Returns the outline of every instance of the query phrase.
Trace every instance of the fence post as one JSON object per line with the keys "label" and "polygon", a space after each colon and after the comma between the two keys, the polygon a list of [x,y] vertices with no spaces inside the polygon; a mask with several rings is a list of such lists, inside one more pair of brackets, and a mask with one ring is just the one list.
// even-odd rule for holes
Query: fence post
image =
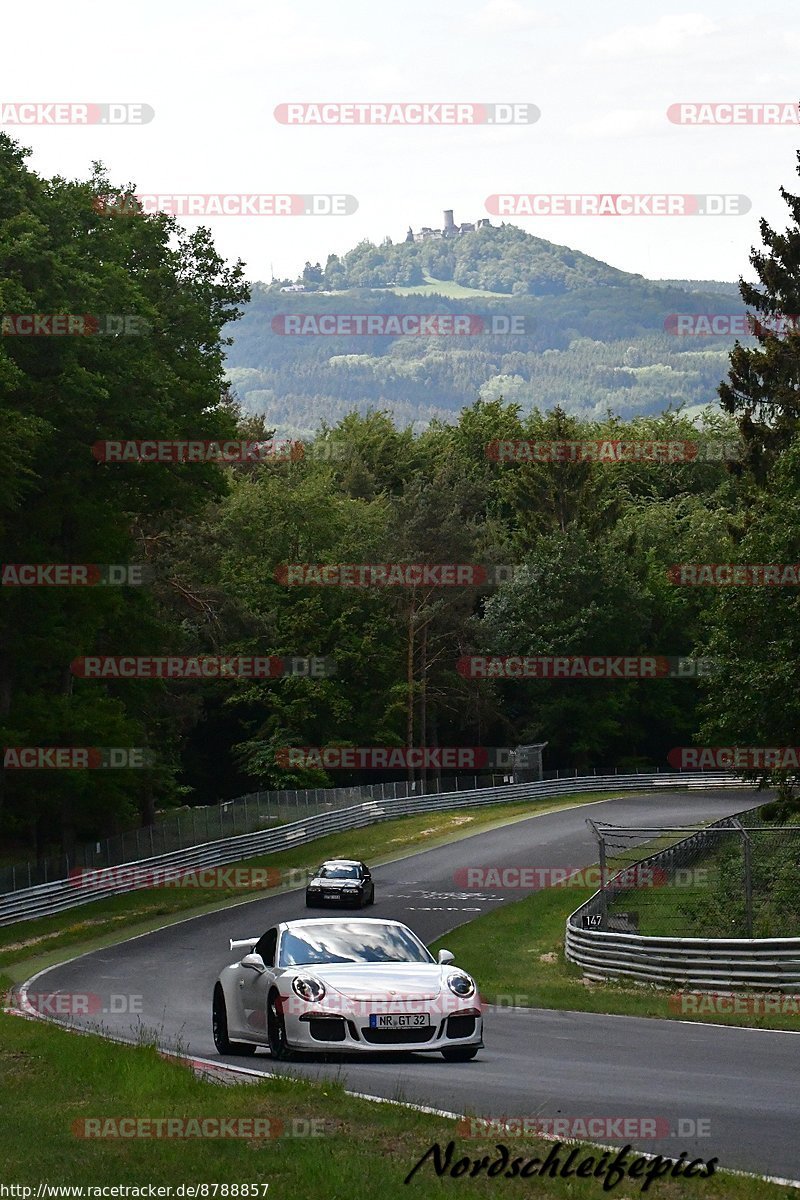
{"label": "fence post", "polygon": [[744,829],[742,829],[744,841],[744,866],[746,937],[753,938],[753,905],[751,859],[751,839]]}

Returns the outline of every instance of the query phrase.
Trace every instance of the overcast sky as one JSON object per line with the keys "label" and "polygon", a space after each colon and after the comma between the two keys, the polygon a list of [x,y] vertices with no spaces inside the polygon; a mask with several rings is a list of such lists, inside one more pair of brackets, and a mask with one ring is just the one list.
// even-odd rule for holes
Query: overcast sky
{"label": "overcast sky", "polygon": [[[749,215],[719,217],[528,217],[514,220],[529,232],[651,277],[736,279],[745,270],[761,216],[783,229],[789,216],[777,188],[800,189],[796,173],[798,126],[683,127],[667,120],[666,108],[679,101],[796,101],[800,95],[800,8],[784,0],[762,9],[748,0],[646,6],[625,0],[547,4],[523,0],[407,0],[401,5],[382,0],[224,0],[139,0],[135,5],[82,0],[39,0],[34,6],[4,5],[0,51],[0,101],[142,102],[153,106],[155,118],[141,127],[4,127],[33,151],[31,166],[42,174],[86,178],[93,160],[105,162],[112,181],[149,193],[344,193],[358,197],[358,211],[345,217],[207,217],[221,254],[245,259],[250,280],[298,274],[306,259],[323,261],[363,240],[402,239],[409,224],[440,226],[444,207],[464,222],[487,216],[485,201],[492,193],[742,193],[753,201]],[[272,113],[278,104],[294,101],[403,101],[528,102],[542,110],[539,122],[511,127],[298,127],[279,124]]]}

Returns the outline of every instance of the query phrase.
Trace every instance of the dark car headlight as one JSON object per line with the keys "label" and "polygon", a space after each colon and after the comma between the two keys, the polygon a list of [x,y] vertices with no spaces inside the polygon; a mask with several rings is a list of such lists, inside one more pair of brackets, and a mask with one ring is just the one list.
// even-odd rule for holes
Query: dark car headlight
{"label": "dark car headlight", "polygon": [[302,999],[309,1002],[317,1002],[323,999],[326,993],[326,990],[323,984],[315,978],[311,977],[297,976],[292,981],[292,990]]}
{"label": "dark car headlight", "polygon": [[475,990],[475,983],[469,976],[461,972],[451,974],[447,978],[447,985],[450,991],[455,995],[461,997],[468,997],[474,994]]}

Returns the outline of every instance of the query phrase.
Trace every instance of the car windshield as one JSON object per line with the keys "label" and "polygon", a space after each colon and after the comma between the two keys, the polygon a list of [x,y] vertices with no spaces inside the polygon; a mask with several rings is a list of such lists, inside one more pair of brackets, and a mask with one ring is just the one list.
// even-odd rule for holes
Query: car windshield
{"label": "car windshield", "polygon": [[391,962],[430,963],[434,960],[422,943],[406,928],[398,925],[369,922],[347,921],[334,924],[297,925],[291,930],[284,931],[280,942],[279,967],[300,965],[334,963],[386,963]]}
{"label": "car windshield", "polygon": [[318,875],[320,878],[333,879],[358,879],[359,875],[358,868],[354,866],[338,865],[323,865],[319,870]]}

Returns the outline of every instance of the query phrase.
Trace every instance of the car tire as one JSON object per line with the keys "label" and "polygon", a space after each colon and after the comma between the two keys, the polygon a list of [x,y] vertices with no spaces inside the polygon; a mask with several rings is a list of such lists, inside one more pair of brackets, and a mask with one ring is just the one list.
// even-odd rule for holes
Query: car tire
{"label": "car tire", "polygon": [[443,1049],[441,1052],[445,1061],[452,1062],[463,1062],[470,1061],[475,1058],[480,1047],[476,1046],[463,1046],[461,1047],[451,1047]]}
{"label": "car tire", "polygon": [[373,905],[375,902],[375,889],[373,884],[371,889],[370,898],[368,902],[369,905]]}
{"label": "car tire", "polygon": [[216,1050],[223,1055],[251,1055],[255,1053],[257,1047],[253,1044],[248,1043],[234,1042],[229,1039],[226,1006],[223,991],[221,985],[217,984],[214,991],[212,1007],[212,1032]]}
{"label": "car tire", "polygon": [[267,1023],[267,1034],[269,1047],[272,1058],[277,1061],[289,1061],[295,1057],[294,1051],[289,1047],[286,1038],[285,1024],[283,1016],[276,1003],[279,998],[277,991],[270,995],[268,1002]]}

